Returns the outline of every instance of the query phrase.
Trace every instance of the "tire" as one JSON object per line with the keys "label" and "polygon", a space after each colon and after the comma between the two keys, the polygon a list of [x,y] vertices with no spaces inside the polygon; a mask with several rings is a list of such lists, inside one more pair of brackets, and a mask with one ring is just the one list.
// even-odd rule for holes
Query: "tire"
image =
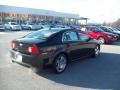
{"label": "tire", "polygon": [[97,45],[94,49],[94,51],[92,57],[97,57],[99,55],[100,51],[100,47]]}
{"label": "tire", "polygon": [[105,39],[103,37],[99,37],[99,39],[97,40],[99,40],[101,44],[105,44]]}
{"label": "tire", "polygon": [[30,26],[28,29],[29,30],[31,30]]}
{"label": "tire", "polygon": [[12,31],[12,27],[10,27],[10,31]]}
{"label": "tire", "polygon": [[61,55],[58,55],[55,59],[53,63],[53,69],[55,73],[59,74],[65,71],[66,68],[68,63],[67,61],[68,61],[66,56],[63,54],[59,54]]}
{"label": "tire", "polygon": [[16,62],[12,60],[12,63],[14,63]]}

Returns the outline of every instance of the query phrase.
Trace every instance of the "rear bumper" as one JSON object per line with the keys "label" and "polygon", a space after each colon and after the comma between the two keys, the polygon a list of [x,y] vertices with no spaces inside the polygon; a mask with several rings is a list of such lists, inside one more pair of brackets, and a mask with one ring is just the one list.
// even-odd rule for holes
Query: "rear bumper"
{"label": "rear bumper", "polygon": [[[12,61],[13,61],[20,64],[30,67],[42,68],[40,69],[42,69],[44,64],[43,60],[40,59],[39,56],[31,55],[24,54],[17,52],[13,50],[11,50],[10,53]],[[22,58],[17,57],[19,56]]]}

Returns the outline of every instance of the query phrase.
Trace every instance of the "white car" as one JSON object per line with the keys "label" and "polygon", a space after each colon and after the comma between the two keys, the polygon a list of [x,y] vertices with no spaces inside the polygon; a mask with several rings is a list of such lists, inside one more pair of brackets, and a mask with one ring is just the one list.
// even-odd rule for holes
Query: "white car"
{"label": "white car", "polygon": [[7,22],[9,23],[5,24],[5,29],[14,30],[12,31],[17,30],[21,30],[21,26],[15,22]]}
{"label": "white car", "polygon": [[28,23],[21,25],[24,30],[25,28],[31,30],[38,30],[39,28],[40,27],[36,24],[32,23]]}
{"label": "white car", "polygon": [[40,23],[38,24],[37,24],[39,29],[41,29],[50,28],[50,25],[44,25]]}
{"label": "white car", "polygon": [[22,31],[23,30],[30,30],[31,28],[30,29],[29,25],[25,24],[21,24]]}
{"label": "white car", "polygon": [[4,31],[5,30],[5,26],[4,25],[0,23],[0,31]]}

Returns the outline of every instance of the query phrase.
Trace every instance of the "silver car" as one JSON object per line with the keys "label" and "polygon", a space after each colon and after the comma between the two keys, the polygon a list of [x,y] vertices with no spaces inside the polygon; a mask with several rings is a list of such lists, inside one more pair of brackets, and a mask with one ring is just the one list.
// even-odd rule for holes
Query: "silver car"
{"label": "silver car", "polygon": [[39,28],[37,24],[31,23],[25,23],[27,24],[23,24],[21,25],[22,29],[34,30],[38,30]]}
{"label": "silver car", "polygon": [[0,31],[4,31],[5,30],[5,26],[4,25],[0,23]]}
{"label": "silver car", "polygon": [[12,31],[17,30],[21,30],[21,26],[15,22],[7,22],[9,23],[5,24],[5,29],[14,30]]}

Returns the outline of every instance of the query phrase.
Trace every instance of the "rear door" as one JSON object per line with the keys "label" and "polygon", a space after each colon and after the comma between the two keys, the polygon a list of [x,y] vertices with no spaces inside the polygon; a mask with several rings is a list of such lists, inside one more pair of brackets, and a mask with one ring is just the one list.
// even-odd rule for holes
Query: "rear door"
{"label": "rear door", "polygon": [[68,53],[71,60],[77,59],[79,55],[79,39],[77,33],[73,31],[67,31],[65,32],[64,32],[62,37],[62,41],[66,46],[66,50]]}

